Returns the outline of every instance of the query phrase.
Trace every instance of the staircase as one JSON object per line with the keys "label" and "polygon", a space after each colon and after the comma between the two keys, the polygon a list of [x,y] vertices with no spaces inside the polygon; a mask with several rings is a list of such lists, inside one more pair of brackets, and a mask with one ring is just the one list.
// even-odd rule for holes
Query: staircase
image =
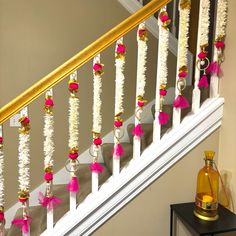
{"label": "staircase", "polygon": [[[199,59],[199,54],[205,52],[201,46],[201,26],[202,15],[208,0],[202,0],[200,4],[200,11],[195,70],[191,67],[193,56],[182,48],[185,42],[183,33],[189,28],[184,24],[179,26],[179,42],[174,50],[177,57],[176,82],[167,81],[167,72],[162,73],[163,67],[167,66],[168,47],[165,52],[165,42],[161,39],[167,31],[168,39],[172,37],[168,30],[168,18],[166,14],[166,5],[171,1],[165,0],[153,0],[76,55],[0,109],[1,138],[3,135],[4,123],[17,112],[21,111],[21,135],[26,136],[30,133],[28,117],[30,117],[27,107],[36,99],[43,94],[48,105],[45,105],[46,115],[52,118],[52,111],[53,86],[69,76],[70,104],[69,123],[70,127],[69,136],[69,158],[65,165],[69,171],[68,176],[79,180],[79,190],[67,190],[67,185],[63,183],[53,184],[52,179],[46,179],[46,196],[58,196],[63,202],[54,208],[30,205],[28,188],[22,189],[22,185],[27,184],[27,173],[23,175],[26,179],[20,187],[19,199],[21,206],[16,212],[14,219],[21,219],[25,220],[20,226],[21,230],[13,224],[9,229],[4,230],[4,221],[2,218],[0,231],[5,235],[11,236],[24,235],[91,235],[95,230],[148,186],[162,175],[187,153],[213,132],[220,127],[223,114],[224,99],[220,97],[218,87],[219,73],[208,74],[210,85],[205,88],[199,88],[199,80],[207,72],[201,68],[206,57]],[[114,122],[119,121],[120,125],[114,125],[113,139],[101,145],[99,128],[101,124],[99,105],[101,101],[101,92],[98,88],[103,72],[101,52],[116,42],[116,69],[121,69],[118,63],[124,62],[125,53],[117,49],[125,40],[125,35],[138,25],[137,37],[138,43],[137,83],[134,115],[131,122],[127,121],[122,122],[121,116],[123,112],[115,112]],[[90,171],[91,164],[80,164],[73,155],[78,153],[78,146],[70,143],[77,143],[78,109],[76,102],[78,89],[77,76],[77,69],[94,57],[93,66],[94,84],[93,123],[93,144],[88,150],[95,164],[102,160],[103,171]],[[144,106],[152,109],[143,109],[145,100],[140,91],[146,79],[145,58],[146,30],[150,21],[149,17],[159,10],[158,25],[159,48],[157,58],[157,76],[154,102]],[[169,83],[175,85],[173,97],[183,97],[189,101],[189,106],[185,107],[174,106],[169,102],[165,102],[165,95],[161,94],[160,90],[165,90]],[[214,48],[212,55],[208,55],[207,60],[221,64],[221,54],[224,49],[214,47],[214,41],[208,44]],[[122,97],[122,85],[116,91],[115,110],[118,103],[122,104],[122,99],[131,99],[127,93]],[[189,9],[190,1],[180,0],[180,16]],[[124,151],[120,158],[113,151],[118,144],[122,146]],[[159,116],[161,112],[169,114],[169,120],[161,123]],[[52,174],[53,165],[46,163],[45,168],[45,174]],[[133,131],[140,125],[144,135],[139,135]],[[27,159],[27,143],[23,141],[24,153],[23,157]],[[123,75],[121,70],[116,73],[117,87],[119,80]],[[186,75],[178,75],[183,72],[189,73],[190,81],[186,83]],[[1,141],[0,151],[3,157],[4,143]],[[122,138],[122,132],[128,134],[128,141]],[[152,122],[144,123],[144,115]],[[220,4],[226,4],[227,0],[218,0]],[[23,168],[28,168],[27,162],[22,163]],[[218,39],[217,31],[216,29],[214,40]],[[4,197],[4,191],[0,189],[0,195]],[[52,145],[46,142],[49,138],[44,143],[45,147]],[[0,172],[0,183],[4,177]],[[190,82],[194,73],[194,83]],[[2,208],[0,213],[4,214],[4,208]],[[181,63],[186,60],[185,67]],[[189,67],[190,72],[183,68]],[[32,223],[27,222],[32,217]],[[125,132],[121,127],[126,127]],[[161,18],[164,14],[167,18]],[[3,171],[3,164],[0,169]],[[217,15],[218,19],[222,19]],[[74,108],[71,104],[75,104]]]}

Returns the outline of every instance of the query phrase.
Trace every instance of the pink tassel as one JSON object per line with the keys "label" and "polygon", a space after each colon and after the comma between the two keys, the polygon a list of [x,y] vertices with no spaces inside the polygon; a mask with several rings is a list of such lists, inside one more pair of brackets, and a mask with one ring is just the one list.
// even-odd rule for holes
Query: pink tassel
{"label": "pink tassel", "polygon": [[100,163],[96,162],[92,163],[90,165],[90,171],[95,173],[99,173],[103,172],[104,168]]}
{"label": "pink tassel", "polygon": [[29,233],[29,227],[32,221],[32,218],[28,216],[24,217],[26,218],[20,218],[12,220],[12,224],[19,228],[20,230],[21,228],[21,231],[25,234]]}
{"label": "pink tassel", "polygon": [[158,117],[159,123],[160,125],[164,125],[168,123],[169,119],[169,114],[164,112],[159,112],[159,116]]}
{"label": "pink tassel", "polygon": [[201,88],[208,88],[209,84],[208,85],[208,80],[206,75],[203,75],[200,79],[198,83],[198,87]]}
{"label": "pink tassel", "polygon": [[73,176],[67,186],[67,191],[70,192],[78,192],[79,190],[79,185],[78,180],[76,176]]}
{"label": "pink tassel", "polygon": [[209,66],[206,71],[212,75],[215,75],[222,76],[223,74],[219,64],[216,62],[212,62]]}
{"label": "pink tassel", "polygon": [[141,124],[139,124],[135,126],[132,132],[133,135],[139,137],[143,136],[144,135],[144,131],[142,129]]}
{"label": "pink tassel", "polygon": [[116,144],[113,150],[113,155],[114,155],[119,158],[120,157],[124,155],[124,150],[121,144]]}
{"label": "pink tassel", "polygon": [[189,103],[187,99],[183,96],[182,95],[178,95],[175,100],[173,106],[176,108],[180,108],[182,109],[187,108],[189,107]]}
{"label": "pink tassel", "polygon": [[39,195],[38,199],[40,204],[44,207],[48,207],[49,210],[51,210],[55,208],[60,204],[61,204],[62,200],[61,199],[54,196],[49,197],[45,196],[40,192],[39,191]]}

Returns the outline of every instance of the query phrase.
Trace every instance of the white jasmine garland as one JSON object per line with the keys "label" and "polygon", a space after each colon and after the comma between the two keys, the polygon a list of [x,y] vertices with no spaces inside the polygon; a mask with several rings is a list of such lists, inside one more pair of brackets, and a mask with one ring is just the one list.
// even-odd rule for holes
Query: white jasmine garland
{"label": "white jasmine garland", "polygon": [[[102,121],[101,110],[102,100],[101,102],[102,84],[102,78],[100,74],[97,74],[93,73],[93,131],[97,133],[101,133],[101,127]],[[98,56],[94,58],[94,64],[99,63],[100,65],[100,55],[98,55]]]}
{"label": "white jasmine garland", "polygon": [[4,204],[4,178],[3,174],[4,166],[4,154],[2,149],[0,147],[0,206],[3,206]]}
{"label": "white jasmine garland", "polygon": [[69,99],[69,147],[72,148],[78,147],[78,142],[79,132],[78,128],[79,124],[79,100],[77,97],[71,96]]}
{"label": "white jasmine garland", "polygon": [[200,6],[201,15],[200,24],[200,43],[201,47],[203,45],[207,45],[208,43],[208,39],[210,19],[209,13],[210,9],[210,0],[202,0]]}
{"label": "white jasmine garland", "polygon": [[188,47],[189,29],[189,23],[190,9],[186,8],[182,9],[180,9],[179,28],[179,45],[178,54],[179,68],[180,68],[187,65],[187,57]]}
{"label": "white jasmine garland", "polygon": [[216,38],[218,38],[220,36],[224,37],[226,34],[227,15],[228,0],[218,0],[217,3],[217,9],[216,26]]}
{"label": "white jasmine garland", "polygon": [[159,51],[160,55],[158,63],[160,63],[160,66],[157,68],[160,68],[159,74],[160,80],[160,84],[167,84],[168,71],[167,66],[168,49],[169,39],[169,30],[166,28],[162,27],[162,23],[159,18]]}
{"label": "white jasmine garland", "polygon": [[[138,47],[138,52],[137,71],[137,95],[144,97],[145,92],[146,78],[146,72],[147,50],[148,48],[146,40],[141,40],[138,35],[137,37]],[[145,24],[143,22],[141,25],[140,23],[138,30],[145,28]]]}
{"label": "white jasmine garland", "polygon": [[25,133],[20,133],[19,136],[19,142],[18,153],[19,165],[18,163],[19,171],[19,175],[18,179],[19,183],[19,187],[20,191],[24,191],[28,192],[29,191],[30,183],[30,156],[29,151],[30,153],[29,143],[30,139],[30,135]]}
{"label": "white jasmine garland", "polygon": [[[115,115],[124,112],[123,102],[124,94],[124,83],[125,79],[124,72],[125,58],[116,58],[115,62],[116,70],[116,78],[115,95]],[[117,45],[123,43],[123,39],[121,39],[117,41],[116,46],[117,48]]]}
{"label": "white jasmine garland", "polygon": [[54,131],[54,122],[53,115],[49,113],[45,113],[44,120],[44,138],[45,136],[44,143],[44,157],[45,155],[44,162],[44,167],[53,166],[53,161],[54,145],[53,137]]}

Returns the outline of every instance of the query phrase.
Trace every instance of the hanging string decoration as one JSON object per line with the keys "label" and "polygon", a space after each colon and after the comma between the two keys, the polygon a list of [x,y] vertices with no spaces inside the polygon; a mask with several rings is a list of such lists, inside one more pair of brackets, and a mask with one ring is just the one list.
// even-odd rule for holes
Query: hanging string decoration
{"label": "hanging string decoration", "polygon": [[190,15],[191,1],[189,0],[182,0],[180,1],[179,10],[179,15],[180,13],[179,22],[179,36],[178,63],[178,78],[177,83],[178,95],[175,99],[173,105],[176,108],[184,109],[189,107],[189,103],[187,99],[183,96],[183,92],[186,87],[186,78],[188,73],[187,60],[188,45],[189,31],[189,23]]}
{"label": "hanging string decoration", "polygon": [[121,132],[122,130],[123,120],[121,117],[124,111],[123,103],[124,91],[124,85],[125,77],[124,73],[125,59],[126,48],[124,44],[123,43],[123,37],[116,42],[115,55],[116,60],[115,61],[116,71],[116,75],[115,96],[115,108],[114,129],[114,138],[115,136],[114,143],[115,143],[113,151],[113,156],[117,158],[119,158],[124,155],[124,150],[121,144],[120,145],[120,140],[122,137]]}
{"label": "hanging string decoration", "polygon": [[145,91],[146,80],[146,76],[147,50],[148,50],[147,41],[148,40],[146,26],[145,28],[145,23],[141,23],[138,28],[137,35],[138,50],[137,73],[137,88],[136,92],[137,96],[136,101],[136,106],[135,115],[138,121],[138,123],[134,128],[132,132],[133,136],[140,137],[144,135],[144,133],[141,124],[141,116],[144,106],[147,101],[144,99]]}
{"label": "hanging string decoration", "polygon": [[216,57],[214,57],[214,61],[209,66],[207,71],[212,75],[218,76],[221,77],[222,75],[221,67],[221,63],[223,63],[224,59],[225,38],[226,34],[227,16],[228,4],[228,0],[218,0],[217,3],[217,10],[216,23],[215,40],[214,44],[216,52]]}
{"label": "hanging string decoration", "polygon": [[[70,192],[78,192],[79,190],[79,184],[78,179],[76,175],[76,171],[78,170],[79,166],[78,158],[79,134],[79,97],[78,99],[77,94],[79,87],[79,85],[77,81],[77,70],[70,75],[70,77],[68,87],[68,88],[70,92],[69,105],[69,140],[68,144],[69,148],[68,160],[66,164],[66,169],[70,172],[71,176],[71,179],[67,186],[67,191]],[[67,166],[69,163],[69,169]]]}
{"label": "hanging string decoration", "polygon": [[208,83],[207,73],[206,73],[210,63],[208,57],[207,58],[208,52],[206,49],[207,49],[208,45],[209,31],[210,17],[209,12],[210,14],[210,0],[202,0],[200,6],[201,17],[200,20],[200,33],[199,31],[200,37],[200,52],[198,55],[197,66],[198,70],[202,71],[203,73],[201,77],[198,82],[198,87],[201,88],[208,88],[209,84]]}
{"label": "hanging string decoration", "polygon": [[3,173],[4,169],[4,161],[3,144],[3,138],[4,137],[0,136],[0,223],[2,227],[1,228],[3,227],[5,221],[4,212],[4,202],[5,204],[4,197],[4,177]]}
{"label": "hanging string decoration", "polygon": [[90,165],[90,171],[96,173],[100,173],[103,171],[104,167],[99,163],[98,162],[98,158],[99,150],[101,146],[102,142],[101,134],[102,122],[101,108],[102,102],[101,98],[102,88],[102,83],[103,67],[104,65],[100,63],[100,54],[99,54],[94,58],[93,63],[93,127],[92,131],[93,137],[92,152],[90,149],[90,153],[93,158],[92,162]]}
{"label": "hanging string decoration", "polygon": [[28,233],[29,231],[29,227],[32,220],[28,213],[28,211],[27,206],[29,197],[30,179],[30,150],[29,145],[30,137],[29,133],[30,129],[30,120],[27,116],[23,115],[19,120],[21,126],[19,129],[19,142],[18,153],[19,165],[18,163],[19,171],[19,179],[18,177],[19,185],[18,199],[21,204],[22,204],[23,216],[22,218],[14,219],[12,222],[12,224],[19,228],[20,228],[23,233]]}
{"label": "hanging string decoration", "polygon": [[160,91],[159,89],[160,97],[160,103],[158,119],[160,125],[164,125],[168,123],[169,119],[169,114],[165,112],[163,112],[163,105],[165,97],[167,93],[166,86],[167,88],[167,79],[168,75],[167,62],[168,53],[169,35],[169,30],[168,26],[171,22],[165,7],[160,12],[158,21],[159,27],[159,48],[160,58],[159,56],[160,70],[159,74],[160,78]]}
{"label": "hanging string decoration", "polygon": [[44,122],[44,171],[45,171],[44,175],[44,179],[46,182],[46,188],[45,195],[42,194],[44,193],[39,192],[39,196],[38,198],[39,202],[43,207],[47,207],[49,210],[53,209],[61,203],[61,199],[58,198],[53,195],[52,185],[53,179],[53,163],[54,143],[53,139],[54,131],[54,124],[53,109],[54,103],[52,95],[52,89],[50,89],[46,94],[45,98],[44,111],[45,109]]}

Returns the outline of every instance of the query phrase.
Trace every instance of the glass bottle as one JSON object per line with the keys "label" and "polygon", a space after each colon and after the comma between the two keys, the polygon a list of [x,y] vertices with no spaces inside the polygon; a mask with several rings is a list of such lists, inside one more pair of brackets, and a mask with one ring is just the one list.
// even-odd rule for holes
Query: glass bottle
{"label": "glass bottle", "polygon": [[209,221],[213,221],[218,219],[218,215],[217,211],[218,205],[219,179],[219,175],[216,169],[214,169],[213,164],[214,164],[214,160],[213,160],[215,152],[213,151],[205,151],[205,166],[199,171],[197,179],[197,188],[195,202],[195,208],[194,213],[198,218]]}

